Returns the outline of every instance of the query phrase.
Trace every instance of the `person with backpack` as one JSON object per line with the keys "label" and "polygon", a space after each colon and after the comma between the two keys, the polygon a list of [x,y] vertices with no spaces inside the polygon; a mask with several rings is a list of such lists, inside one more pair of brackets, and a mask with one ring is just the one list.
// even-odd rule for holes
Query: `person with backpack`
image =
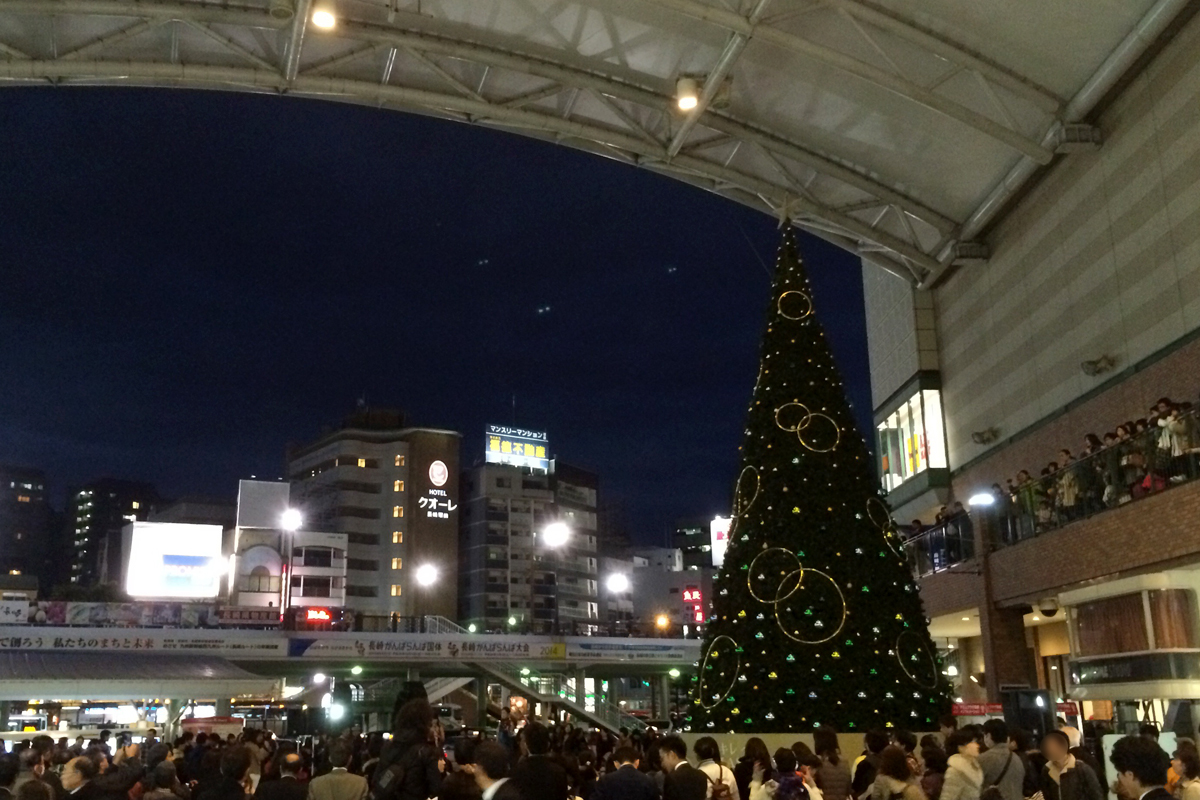
{"label": "person with backpack", "polygon": [[918,783],[910,765],[907,753],[902,746],[892,745],[887,747],[880,753],[876,776],[871,789],[871,800],[926,800],[925,794]]}
{"label": "person with backpack", "polygon": [[749,793],[743,796],[744,800],[809,800],[810,794],[802,773],[797,771],[798,761],[796,755],[791,749],[781,748],[776,751],[774,758],[775,768],[773,776],[769,777],[764,781],[765,771],[761,765],[755,768],[749,787]]}
{"label": "person with backpack", "polygon": [[952,733],[946,738],[946,751],[949,755],[947,768],[939,800],[980,800],[983,789],[983,773],[978,761],[980,742],[970,730],[960,730]]}
{"label": "person with backpack", "polygon": [[408,701],[397,711],[393,725],[393,737],[382,753],[375,768],[368,800],[426,800],[437,795],[445,769],[445,760],[432,742],[434,715],[428,700],[418,697]]}
{"label": "person with backpack", "polygon": [[695,742],[693,750],[699,762],[698,768],[707,778],[709,785],[706,795],[707,800],[737,800],[737,790],[733,770],[721,763],[719,746],[714,738],[705,735]]}

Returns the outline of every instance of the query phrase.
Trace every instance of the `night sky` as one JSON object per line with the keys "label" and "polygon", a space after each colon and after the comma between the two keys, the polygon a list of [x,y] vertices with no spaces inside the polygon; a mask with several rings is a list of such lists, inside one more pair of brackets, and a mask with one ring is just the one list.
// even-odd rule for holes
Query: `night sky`
{"label": "night sky", "polygon": [[[676,518],[726,513],[748,398],[753,387],[777,233],[775,220],[721,198],[630,166],[506,133],[356,106],[265,96],[149,90],[6,88],[0,99],[0,462],[44,468],[58,507],[66,487],[105,475],[152,481],[165,494],[235,496],[237,478],[280,476],[286,444],[304,442],[354,409],[356,400],[407,410],[410,423],[462,431],[464,465],[482,456],[484,424],[514,422],[528,428],[545,429],[557,457],[600,473],[602,501],[613,503],[637,540],[657,544]],[[861,425],[869,424],[870,405],[860,268],[857,259],[811,236],[801,240],[818,307]]]}

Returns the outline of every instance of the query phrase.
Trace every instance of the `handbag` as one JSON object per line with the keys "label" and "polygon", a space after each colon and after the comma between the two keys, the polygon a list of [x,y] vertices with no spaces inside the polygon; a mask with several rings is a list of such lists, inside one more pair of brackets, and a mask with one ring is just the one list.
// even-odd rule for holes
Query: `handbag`
{"label": "handbag", "polygon": [[1003,795],[999,788],[999,784],[1005,776],[1014,758],[1014,754],[1010,751],[1009,756],[1001,772],[994,783],[983,790],[980,795],[980,800],[1003,800]]}

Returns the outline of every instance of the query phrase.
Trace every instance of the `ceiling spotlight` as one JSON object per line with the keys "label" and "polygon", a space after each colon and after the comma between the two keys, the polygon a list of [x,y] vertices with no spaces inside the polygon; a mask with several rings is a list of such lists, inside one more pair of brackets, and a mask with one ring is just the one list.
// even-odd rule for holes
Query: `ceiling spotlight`
{"label": "ceiling spotlight", "polygon": [[689,111],[694,109],[698,106],[699,98],[699,89],[695,78],[678,78],[676,89],[676,101],[679,109],[683,111]]}
{"label": "ceiling spotlight", "polygon": [[994,504],[995,500],[994,496],[987,492],[981,492],[970,497],[968,503],[970,507],[977,507],[990,506]]}
{"label": "ceiling spotlight", "polygon": [[327,30],[334,28],[337,20],[333,12],[327,8],[318,8],[312,13],[311,20],[316,27]]}

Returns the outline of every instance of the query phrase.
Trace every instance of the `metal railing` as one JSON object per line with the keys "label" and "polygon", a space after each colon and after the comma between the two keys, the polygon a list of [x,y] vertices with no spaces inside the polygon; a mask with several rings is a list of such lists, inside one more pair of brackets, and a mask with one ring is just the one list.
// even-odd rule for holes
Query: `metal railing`
{"label": "metal railing", "polygon": [[[1156,494],[1200,478],[1200,409],[1165,418],[1162,424],[1137,431],[1080,458],[1019,482],[1010,481],[1006,487],[993,485],[991,513],[995,514],[996,530],[990,541],[979,542],[990,550],[1007,547]],[[977,554],[975,526],[970,514],[961,514],[918,532],[910,532],[903,545],[910,565],[916,576],[932,574],[973,559]]]}
{"label": "metal railing", "polygon": [[[636,717],[626,713],[617,705],[597,700],[593,704],[593,708],[587,709],[584,694],[584,688],[565,676],[552,673],[542,673],[534,674],[526,668],[496,660],[477,665],[497,677],[502,678],[512,687],[525,687],[540,701],[548,704],[556,702],[566,706],[575,715],[593,722],[614,732],[623,727],[633,730],[640,730],[646,727],[645,723]],[[466,629],[442,617],[428,615],[425,619],[425,628],[431,633],[467,634]]]}

